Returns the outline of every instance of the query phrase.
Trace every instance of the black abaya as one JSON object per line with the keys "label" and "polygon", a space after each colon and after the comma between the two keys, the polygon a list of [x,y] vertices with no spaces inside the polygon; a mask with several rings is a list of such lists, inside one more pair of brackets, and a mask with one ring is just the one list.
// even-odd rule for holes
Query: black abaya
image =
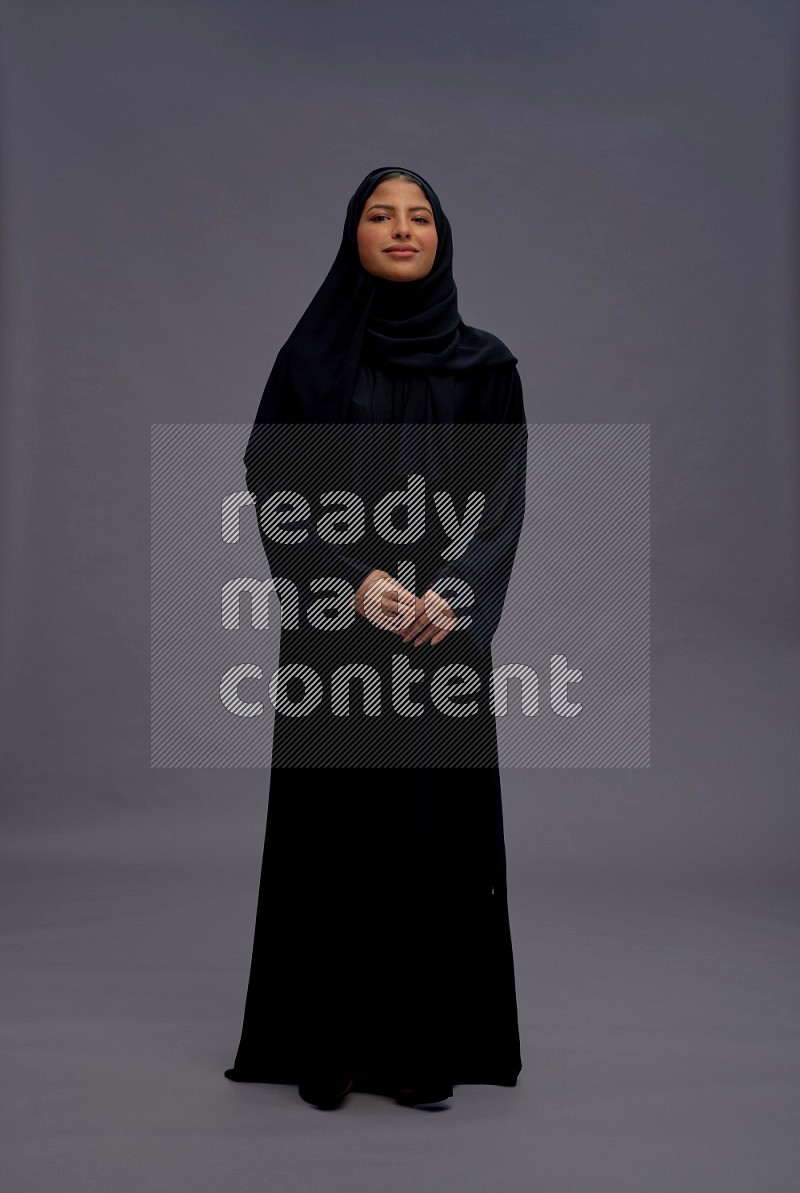
{"label": "black abaya", "polygon": [[[512,362],[452,374],[448,385],[363,355],[346,415],[349,426],[326,429],[334,444],[326,464],[313,452],[313,469],[276,478],[273,489],[289,483],[309,497],[347,486],[372,497],[400,487],[413,472],[436,480],[427,496],[431,531],[415,544],[391,544],[368,528],[360,540],[339,549],[312,538],[298,552],[261,534],[273,574],[291,575],[306,602],[303,585],[312,575],[347,577],[354,588],[376,567],[396,576],[400,559],[415,563],[418,595],[438,577],[466,577],[476,595],[471,625],[420,649],[357,615],[349,629],[326,635],[303,626],[282,632],[280,662],[314,666],[328,695],[332,670],[344,662],[368,662],[388,685],[394,658],[427,672],[413,697],[426,705],[421,717],[397,716],[384,686],[381,716],[365,715],[359,682],[350,684],[350,716],[334,716],[324,701],[307,716],[276,715],[266,834],[243,1028],[231,1079],[295,1083],[308,1072],[356,1072],[356,1088],[390,1091],[395,1085],[434,1080],[514,1085],[521,1068],[495,721],[487,703],[492,642],[514,558],[524,507],[526,429],[519,376]],[[448,487],[463,512],[465,495],[480,483],[489,490],[483,529],[460,559],[443,565],[431,490]],[[425,696],[432,671],[455,661],[469,665],[481,679],[477,715],[445,716]],[[455,423],[503,423],[511,438],[482,440],[484,450],[463,452],[452,432]]]}

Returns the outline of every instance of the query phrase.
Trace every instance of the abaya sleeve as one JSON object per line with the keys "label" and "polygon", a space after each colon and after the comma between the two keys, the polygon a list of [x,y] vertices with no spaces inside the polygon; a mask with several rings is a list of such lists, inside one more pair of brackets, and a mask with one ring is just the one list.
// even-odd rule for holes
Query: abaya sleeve
{"label": "abaya sleeve", "polygon": [[[492,420],[498,424],[485,439],[486,446],[470,453],[468,472],[475,473],[475,456],[485,498],[483,513],[477,529],[463,554],[441,568],[429,586],[440,592],[458,614],[470,615],[471,621],[464,629],[482,650],[489,646],[499,623],[512,570],[524,517],[527,463],[527,429],[520,376],[515,365],[501,410]],[[474,603],[467,605],[456,584],[451,590],[447,585],[453,580],[466,582],[472,591]],[[474,448],[477,439],[473,436],[470,441]]]}
{"label": "abaya sleeve", "polygon": [[[280,575],[305,580],[330,578],[347,581],[355,591],[377,564],[354,554],[349,544],[337,544],[322,537],[317,526],[318,511],[314,507],[321,490],[335,492],[338,487],[333,481],[324,482],[321,465],[312,473],[309,462],[297,460],[291,469],[279,471],[278,467],[267,469],[248,469],[246,487],[254,495],[260,536],[273,576]],[[265,458],[270,459],[278,442],[287,439],[284,429],[265,430],[255,438],[261,444]],[[283,535],[306,535],[296,542],[280,542],[275,536],[276,530]],[[296,432],[292,437],[296,450],[303,450]],[[268,484],[265,474],[267,470],[272,478]]]}
{"label": "abaya sleeve", "polygon": [[[320,535],[317,521],[320,511],[314,507],[321,494],[351,489],[353,461],[346,459],[348,453],[331,449],[327,440],[336,437],[327,433],[324,425],[311,423],[296,399],[286,366],[287,354],[285,345],[279,353],[261,400],[244,456],[247,489],[254,496],[260,536],[273,576],[281,575],[292,579],[333,578],[347,581],[355,591],[377,565],[353,552],[349,544],[332,542]],[[277,527],[282,537],[295,537],[300,541],[282,542],[265,528],[265,515],[270,528]],[[295,514],[288,522],[280,524],[281,509]]]}

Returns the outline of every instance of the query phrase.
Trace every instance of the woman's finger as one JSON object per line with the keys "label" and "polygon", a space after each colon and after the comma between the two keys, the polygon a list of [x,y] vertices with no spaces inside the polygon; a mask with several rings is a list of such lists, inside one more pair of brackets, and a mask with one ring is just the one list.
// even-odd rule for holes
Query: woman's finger
{"label": "woman's finger", "polygon": [[426,629],[430,624],[429,620],[423,615],[415,617],[414,622],[409,624],[403,635],[403,641],[407,643],[411,639],[416,637],[419,633]]}
{"label": "woman's finger", "polygon": [[422,645],[429,641],[437,631],[436,624],[428,624],[424,629],[422,633],[414,640],[414,648]]}
{"label": "woman's finger", "polygon": [[455,619],[453,619],[453,624],[448,624],[435,635],[431,640],[431,645],[436,645],[441,641],[452,631]]}

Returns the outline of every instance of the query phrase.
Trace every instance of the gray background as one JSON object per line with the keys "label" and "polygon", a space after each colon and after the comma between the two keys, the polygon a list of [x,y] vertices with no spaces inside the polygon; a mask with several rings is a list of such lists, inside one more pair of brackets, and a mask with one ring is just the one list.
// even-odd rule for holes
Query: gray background
{"label": "gray background", "polygon": [[[795,294],[797,4],[766,0],[449,5],[55,2],[11,0],[3,5],[2,82],[2,634],[7,978],[4,1023],[12,1188],[101,1190],[426,1189],[725,1191],[797,1187],[797,548]],[[243,1012],[268,785],[265,770],[149,770],[149,424],[251,420],[271,361],[334,259],[348,196],[371,167],[403,164],[431,178],[452,221],[461,311],[467,322],[496,331],[519,356],[529,422],[649,422],[653,428],[652,763],[650,770],[532,770],[503,776],[524,1070],[518,1088],[460,1087],[446,1113],[424,1115],[360,1093],[334,1116],[307,1108],[291,1087],[227,1083]]]}

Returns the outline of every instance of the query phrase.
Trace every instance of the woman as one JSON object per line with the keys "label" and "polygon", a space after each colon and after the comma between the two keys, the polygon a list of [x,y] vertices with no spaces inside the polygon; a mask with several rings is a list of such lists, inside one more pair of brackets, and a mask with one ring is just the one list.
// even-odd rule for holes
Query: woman
{"label": "woman", "polygon": [[274,361],[244,458],[264,548],[281,598],[280,666],[271,689],[276,710],[267,824],[243,1030],[230,1079],[294,1083],[313,1106],[336,1107],[351,1088],[388,1094],[404,1105],[444,1103],[459,1082],[515,1085],[521,1068],[495,723],[490,705],[491,641],[502,611],[524,511],[527,430],[516,358],[498,338],[461,321],[453,277],[451,227],[431,186],[415,171],[386,167],[369,172],[349,201],[340,248],[326,279]]}

